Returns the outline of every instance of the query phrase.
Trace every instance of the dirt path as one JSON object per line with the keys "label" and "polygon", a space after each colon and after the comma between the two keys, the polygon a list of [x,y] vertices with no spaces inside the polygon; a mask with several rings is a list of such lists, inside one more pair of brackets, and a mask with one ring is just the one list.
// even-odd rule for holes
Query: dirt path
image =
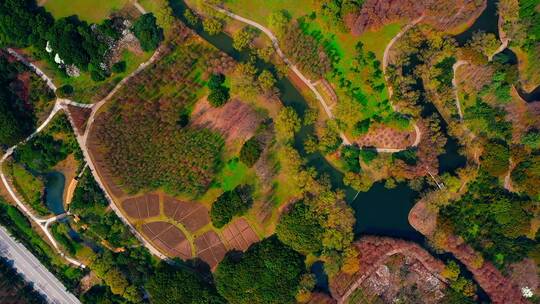
{"label": "dirt path", "polygon": [[463,122],[463,114],[459,98],[458,88],[457,84],[456,73],[459,67],[463,65],[468,64],[468,62],[464,60],[459,60],[453,64],[453,73],[452,84],[454,92],[457,110],[458,110],[458,114],[460,118],[460,121]]}

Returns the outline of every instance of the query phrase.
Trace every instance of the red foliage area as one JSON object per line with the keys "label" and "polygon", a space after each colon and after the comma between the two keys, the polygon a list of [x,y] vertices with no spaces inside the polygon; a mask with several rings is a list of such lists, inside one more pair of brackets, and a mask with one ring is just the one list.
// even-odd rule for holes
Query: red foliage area
{"label": "red foliage area", "polygon": [[449,251],[467,267],[472,273],[476,281],[488,295],[493,303],[513,303],[517,304],[522,303],[528,303],[522,296],[519,287],[513,284],[513,282],[508,278],[502,275],[500,272],[492,263],[485,261],[481,267],[475,269],[474,265],[478,255],[471,247],[466,244],[457,236],[448,236],[445,249]]}
{"label": "red foliage area", "polygon": [[345,17],[345,21],[351,30],[353,34],[359,35],[367,29],[378,28],[386,24],[400,20],[411,21],[425,15],[423,22],[431,25],[440,30],[447,30],[457,26],[465,22],[469,22],[479,16],[485,6],[485,0],[463,0],[451,1],[429,0],[366,0],[358,14],[354,15],[349,15]]}
{"label": "red foliage area", "polygon": [[351,275],[341,272],[332,278],[330,282],[330,286],[333,297],[339,302],[346,299],[356,289],[373,273],[382,265],[388,261],[394,255],[402,255],[409,259],[413,260],[412,264],[417,266],[411,268],[415,268],[430,273],[434,276],[439,277],[439,273],[444,269],[444,264],[432,256],[417,244],[398,239],[382,237],[369,236],[362,238],[354,243],[359,253],[360,265],[360,270],[356,273]]}
{"label": "red foliage area", "polygon": [[67,107],[69,112],[69,116],[70,116],[74,124],[75,124],[76,130],[79,135],[83,135],[85,131],[86,127],[87,121],[92,111],[91,109],[77,107],[69,105]]}

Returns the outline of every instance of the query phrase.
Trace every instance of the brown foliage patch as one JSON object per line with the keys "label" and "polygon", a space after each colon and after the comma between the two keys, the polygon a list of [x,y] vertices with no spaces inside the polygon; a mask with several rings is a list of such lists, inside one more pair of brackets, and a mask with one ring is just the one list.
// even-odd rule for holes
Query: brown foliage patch
{"label": "brown foliage patch", "polygon": [[195,203],[191,203],[179,201],[171,197],[164,196],[164,212],[166,216],[178,222],[184,226],[188,230],[193,233],[206,225],[210,223],[210,219],[207,208],[201,204]]}
{"label": "brown foliage patch", "polygon": [[244,251],[248,249],[250,245],[259,241],[259,239],[257,235],[246,220],[242,218],[239,218],[227,225],[223,231],[223,236],[227,244],[229,249],[233,249],[241,251]]}
{"label": "brown foliage patch", "polygon": [[143,225],[142,230],[146,237],[149,238],[152,243],[168,255],[174,257],[179,257],[183,259],[188,259],[192,257],[191,246],[182,231],[170,223],[162,222],[152,222]]}
{"label": "brown foliage patch", "polygon": [[86,129],[87,122],[90,115],[91,115],[92,109],[86,108],[82,108],[74,106],[68,105],[67,108],[70,116],[74,124],[75,124],[76,130],[79,135],[83,135]]}
{"label": "brown foliage patch", "polygon": [[411,21],[425,15],[423,22],[431,25],[439,30],[447,30],[472,21],[480,15],[485,6],[485,0],[463,0],[451,1],[429,0],[366,0],[360,12],[345,17],[345,21],[354,35],[359,35],[366,30],[379,28],[386,24],[400,20],[404,20]]}
{"label": "brown foliage patch", "polygon": [[219,131],[226,139],[228,143],[236,139],[249,139],[255,132],[262,119],[253,109],[250,105],[237,100],[230,101],[223,106],[218,108],[212,107],[205,98],[197,103],[192,115],[192,121],[194,125],[210,128]]}
{"label": "brown foliage patch", "polygon": [[227,250],[215,231],[209,231],[198,237],[195,241],[197,256],[207,263],[211,269],[215,269],[217,265],[224,257]]}
{"label": "brown foliage patch", "polygon": [[492,263],[485,261],[481,267],[475,267],[478,254],[471,247],[464,243],[462,239],[456,236],[448,236],[445,250],[450,252],[466,266],[472,273],[476,281],[487,294],[494,303],[527,303],[521,294],[520,288],[510,279],[504,276]]}

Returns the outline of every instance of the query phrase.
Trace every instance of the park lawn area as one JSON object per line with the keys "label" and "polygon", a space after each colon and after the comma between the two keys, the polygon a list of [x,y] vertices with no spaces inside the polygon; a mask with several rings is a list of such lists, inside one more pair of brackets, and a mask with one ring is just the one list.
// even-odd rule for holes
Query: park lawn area
{"label": "park lawn area", "polygon": [[221,187],[224,191],[232,190],[237,186],[244,183],[247,183],[254,178],[254,174],[245,164],[238,160],[238,158],[234,158],[227,162],[224,167],[220,174],[219,179]]}
{"label": "park lawn area", "polygon": [[[126,61],[126,71],[118,74],[114,73],[104,81],[100,82],[93,81],[89,72],[85,72],[81,71],[81,75],[78,77],[69,77],[63,72],[49,62],[45,61],[40,61],[37,65],[48,75],[52,78],[56,86],[59,87],[66,85],[71,85],[74,89],[73,95],[68,98],[80,103],[93,103],[97,102],[107,95],[114,87],[118,83],[124,78],[129,75],[139,67],[139,65],[146,61],[152,56],[152,52],[145,52],[141,55],[134,54],[134,53],[127,50],[122,51],[121,61]],[[31,53],[31,50],[27,50],[27,53]]]}
{"label": "park lawn area", "polygon": [[81,20],[94,23],[98,23],[110,16],[112,12],[119,10],[129,3],[129,0],[55,0],[47,0],[44,5],[45,9],[51,13],[56,19],[73,15],[78,15]]}
{"label": "park lawn area", "polygon": [[8,174],[13,178],[13,185],[17,191],[32,208],[35,211],[40,215],[47,215],[51,213],[49,211],[42,202],[43,191],[45,187],[44,182],[27,171],[24,167],[17,163],[13,162],[10,162],[5,164]]}
{"label": "park lawn area", "polygon": [[284,9],[290,13],[292,18],[295,19],[305,15],[311,14],[315,10],[312,0],[297,0],[293,1],[285,0],[225,0],[225,7],[242,16],[253,20],[266,26],[268,25],[268,18],[271,13]]}

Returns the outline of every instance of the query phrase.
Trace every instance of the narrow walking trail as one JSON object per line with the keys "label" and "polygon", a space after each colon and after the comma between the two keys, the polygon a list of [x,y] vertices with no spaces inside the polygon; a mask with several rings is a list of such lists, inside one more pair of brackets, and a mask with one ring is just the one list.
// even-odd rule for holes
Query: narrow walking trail
{"label": "narrow walking trail", "polygon": [[459,98],[459,95],[457,82],[456,75],[457,71],[460,66],[468,64],[468,61],[462,60],[458,60],[458,61],[454,63],[452,69],[453,69],[453,73],[452,84],[455,98],[456,106],[458,113],[461,122],[463,122],[463,114]]}

